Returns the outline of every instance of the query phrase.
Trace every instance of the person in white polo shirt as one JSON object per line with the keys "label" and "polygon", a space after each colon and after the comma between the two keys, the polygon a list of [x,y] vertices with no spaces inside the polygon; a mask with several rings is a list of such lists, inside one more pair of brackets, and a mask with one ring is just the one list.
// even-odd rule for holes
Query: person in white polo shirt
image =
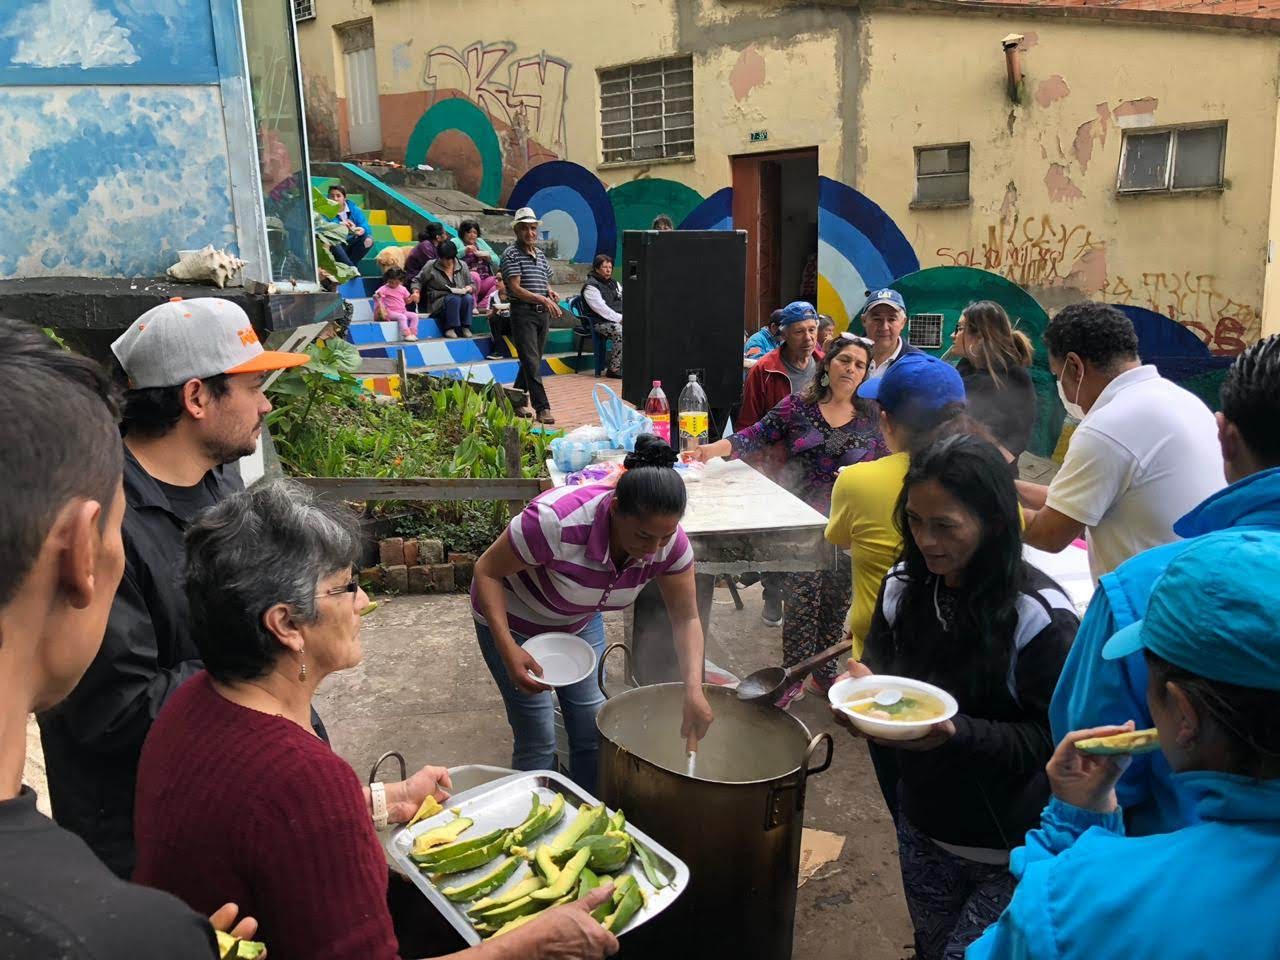
{"label": "person in white polo shirt", "polygon": [[1141,364],[1136,333],[1129,319],[1109,304],[1086,302],[1070,305],[1057,314],[1044,332],[1050,363],[1066,412],[1081,421],[1070,441],[1062,467],[1049,486],[1018,481],[1025,512],[1024,542],[1057,553],[1085,533],[1094,581],[1145,549],[1175,540],[1173,522],[1224,485],[1222,458],[1214,415],[1201,399],[1160,376],[1155,366]]}

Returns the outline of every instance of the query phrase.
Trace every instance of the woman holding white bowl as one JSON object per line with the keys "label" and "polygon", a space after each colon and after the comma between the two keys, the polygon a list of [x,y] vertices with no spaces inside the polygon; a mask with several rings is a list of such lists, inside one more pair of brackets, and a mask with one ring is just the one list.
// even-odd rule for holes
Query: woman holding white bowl
{"label": "woman holding white bowl", "polygon": [[887,802],[897,824],[904,889],[914,928],[918,960],[961,960],[966,946],[997,918],[1012,895],[1014,881],[1008,870],[1008,854],[1037,823],[1050,791],[1043,768],[1054,750],[1046,711],[1079,621],[1071,600],[1055,582],[1022,559],[1017,495],[1005,461],[995,446],[973,437],[959,436],[940,441],[912,458],[896,513],[905,540],[901,562],[884,578],[861,663],[850,664],[852,675],[890,674],[936,685],[956,697],[960,711],[914,740],[872,740],[871,751]]}
{"label": "woman holding white bowl", "polygon": [[[650,581],[656,580],[669,614],[685,691],[680,733],[687,741],[704,737],[713,717],[703,690],[704,637],[697,607],[692,546],[679,524],[688,502],[684,482],[674,469],[677,454],[656,435],[641,434],[624,462],[626,470],[616,484],[556,488],[535,498],[476,562],[471,592],[473,617],[480,650],[503,698],[514,741],[512,766],[520,770],[551,769],[555,762],[554,707],[542,666],[523,646],[531,637],[548,632],[574,633],[589,644],[598,658],[604,650],[603,611],[625,609]],[[571,750],[570,778],[587,789],[595,791],[599,739],[595,719],[604,699],[594,674],[556,690]]]}

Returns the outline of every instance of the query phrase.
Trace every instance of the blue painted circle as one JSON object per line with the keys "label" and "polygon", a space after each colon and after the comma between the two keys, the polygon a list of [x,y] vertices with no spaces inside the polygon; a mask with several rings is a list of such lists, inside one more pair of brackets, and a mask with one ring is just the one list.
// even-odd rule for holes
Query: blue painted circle
{"label": "blue painted circle", "polygon": [[[505,204],[513,210],[523,206],[532,206],[538,215],[543,213],[535,199],[543,190],[556,189],[554,206],[570,213],[577,225],[580,240],[578,260],[589,263],[596,253],[614,254],[617,243],[617,226],[613,207],[604,184],[586,168],[569,161],[551,161],[534,166],[517,182]],[[582,205],[570,204],[565,192],[576,194]],[[587,237],[594,237],[593,246],[587,246]]]}
{"label": "blue painted circle", "polygon": [[575,228],[573,249],[559,248],[558,257],[576,262],[590,262],[597,252],[598,230],[594,213],[583,197],[571,188],[563,186],[549,186],[536,191],[525,205],[532,207],[544,224],[545,230],[548,213],[558,212],[572,221]]}

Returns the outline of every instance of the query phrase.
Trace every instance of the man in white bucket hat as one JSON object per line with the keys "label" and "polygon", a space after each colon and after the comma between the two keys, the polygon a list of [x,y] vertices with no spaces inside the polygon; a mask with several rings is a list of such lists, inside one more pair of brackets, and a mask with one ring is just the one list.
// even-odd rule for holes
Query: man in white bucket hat
{"label": "man in white bucket hat", "polygon": [[546,257],[537,245],[539,220],[531,207],[523,207],[516,211],[512,223],[517,242],[507,247],[501,259],[499,268],[511,297],[511,334],[517,350],[520,369],[513,385],[517,389],[526,391],[537,418],[543,424],[555,424],[542,380],[541,365],[551,320],[562,315],[558,295],[551,287],[551,269]]}
{"label": "man in white bucket hat", "polygon": [[53,812],[59,824],[80,835],[113,871],[127,879],[134,868],[133,801],[136,766],[146,733],[170,694],[202,667],[188,627],[188,607],[179,577],[184,564],[183,534],[196,514],[243,487],[234,463],[254,451],[270,404],[262,390],[268,373],[307,363],[307,355],[264,350],[245,311],[233,301],[211,298],[173,299],[144,312],[111,346],[127,380],[123,414],[125,515],[123,525],[126,570],[112,605],[102,647],[78,686],[62,704],[40,716]]}

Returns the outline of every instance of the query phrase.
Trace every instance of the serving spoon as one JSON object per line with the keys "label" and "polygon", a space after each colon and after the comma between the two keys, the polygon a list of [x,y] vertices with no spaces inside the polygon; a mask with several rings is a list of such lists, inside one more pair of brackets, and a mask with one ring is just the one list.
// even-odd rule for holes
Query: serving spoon
{"label": "serving spoon", "polygon": [[739,682],[736,692],[739,699],[745,701],[776,700],[788,686],[804,678],[816,668],[831,659],[852,649],[852,640],[847,640],[830,647],[810,658],[788,668],[780,667],[763,668],[754,672]]}

